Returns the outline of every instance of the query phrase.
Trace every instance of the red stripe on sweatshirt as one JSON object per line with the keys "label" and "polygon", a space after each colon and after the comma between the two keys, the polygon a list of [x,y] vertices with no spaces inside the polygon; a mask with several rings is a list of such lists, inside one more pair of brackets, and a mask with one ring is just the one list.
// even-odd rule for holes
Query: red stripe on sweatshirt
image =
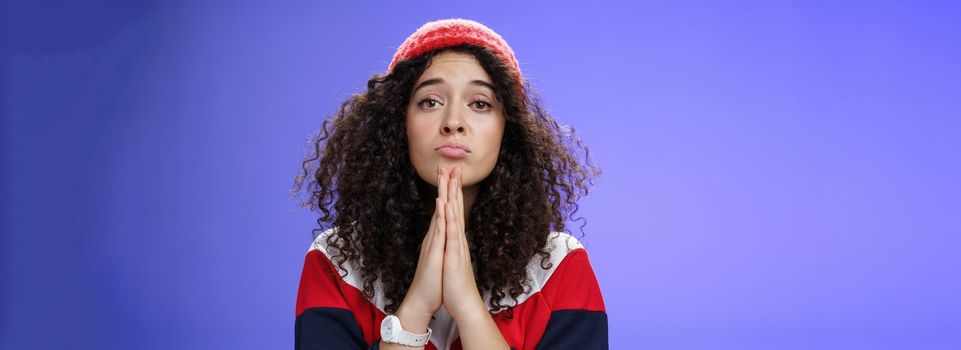
{"label": "red stripe on sweatshirt", "polygon": [[561,310],[578,309],[588,311],[606,311],[598,283],[595,275],[588,259],[587,251],[583,248],[577,248],[568,253],[545,284],[541,291],[553,311]]}
{"label": "red stripe on sweatshirt", "polygon": [[343,280],[328,257],[321,250],[311,250],[307,254],[299,288],[297,300],[296,315],[299,316],[306,309],[320,307],[340,308],[350,310],[353,314],[364,335],[365,340],[369,345],[380,338],[380,323],[386,316],[364,297],[363,293]]}

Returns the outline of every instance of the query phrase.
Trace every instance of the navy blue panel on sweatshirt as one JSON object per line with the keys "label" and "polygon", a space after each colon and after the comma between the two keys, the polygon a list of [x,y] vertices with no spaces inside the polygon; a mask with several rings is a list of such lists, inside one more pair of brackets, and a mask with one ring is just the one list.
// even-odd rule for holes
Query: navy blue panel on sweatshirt
{"label": "navy blue panel on sweatshirt", "polygon": [[373,349],[379,349],[379,341],[375,341],[373,345],[368,348],[362,332],[350,310],[335,308],[318,307],[305,310],[297,317],[295,323],[295,350],[345,349],[356,350]]}
{"label": "navy blue panel on sweatshirt", "polygon": [[548,321],[545,331],[536,348],[537,349],[608,349],[608,326],[606,313],[602,311],[589,311],[572,309],[553,311]]}

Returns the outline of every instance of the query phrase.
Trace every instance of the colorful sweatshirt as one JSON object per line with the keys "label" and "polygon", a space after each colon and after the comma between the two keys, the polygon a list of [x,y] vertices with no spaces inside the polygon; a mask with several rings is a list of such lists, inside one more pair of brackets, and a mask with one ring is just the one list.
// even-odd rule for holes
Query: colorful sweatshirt
{"label": "colorful sweatshirt", "polygon": [[[585,249],[575,237],[563,232],[552,232],[547,243],[551,251],[551,268],[546,270],[540,267],[540,255],[536,255],[527,265],[532,287],[530,291],[518,297],[512,320],[500,317],[503,310],[494,315],[494,321],[509,346],[514,350],[543,349],[608,349],[607,317],[600,289]],[[379,349],[381,320],[386,317],[384,295],[381,285],[375,282],[375,295],[370,300],[363,295],[363,280],[356,267],[349,263],[344,264],[345,276],[332,264],[326,241],[328,235],[335,234],[336,230],[329,229],[316,238],[307,252],[298,291],[296,306],[295,335],[295,349],[304,350],[327,349]],[[433,330],[426,350],[462,349],[456,324],[442,305],[428,326]],[[482,293],[488,308],[492,310],[489,293]],[[500,304],[511,304],[506,296]]]}

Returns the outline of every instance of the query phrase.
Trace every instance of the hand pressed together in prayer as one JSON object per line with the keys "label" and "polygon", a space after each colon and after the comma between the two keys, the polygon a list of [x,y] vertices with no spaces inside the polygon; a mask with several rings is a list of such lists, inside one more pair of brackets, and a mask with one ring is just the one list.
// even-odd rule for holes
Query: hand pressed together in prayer
{"label": "hand pressed together in prayer", "polygon": [[[417,333],[425,333],[433,314],[443,305],[461,328],[461,336],[464,341],[465,348],[507,348],[489,313],[476,284],[465,228],[465,220],[461,170],[458,165],[450,169],[439,167],[437,172],[438,196],[435,200],[435,210],[429,227],[422,242],[418,263],[411,285],[397,312],[404,329]],[[389,348],[394,344],[384,344]]]}
{"label": "hand pressed together in prayer", "polygon": [[461,171],[460,166],[449,169],[439,166],[437,171],[438,196],[435,200],[435,211],[429,228],[422,243],[418,266],[410,290],[401,307],[408,306],[415,316],[416,324],[426,324],[430,316],[443,304],[450,314],[456,318],[460,316],[481,311],[486,315],[486,309],[476,285],[465,229],[464,210]]}

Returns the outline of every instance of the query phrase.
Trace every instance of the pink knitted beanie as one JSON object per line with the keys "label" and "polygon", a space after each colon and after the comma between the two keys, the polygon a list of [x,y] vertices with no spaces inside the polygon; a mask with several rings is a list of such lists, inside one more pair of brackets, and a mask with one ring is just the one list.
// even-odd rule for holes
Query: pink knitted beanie
{"label": "pink knitted beanie", "polygon": [[505,40],[497,33],[480,23],[472,20],[459,18],[453,18],[433,21],[426,23],[405,39],[394,55],[387,70],[387,74],[391,73],[395,65],[400,61],[414,58],[436,49],[463,44],[471,44],[489,48],[513,69],[511,73],[515,76],[517,83],[517,92],[524,93],[521,84],[521,72],[514,53]]}

